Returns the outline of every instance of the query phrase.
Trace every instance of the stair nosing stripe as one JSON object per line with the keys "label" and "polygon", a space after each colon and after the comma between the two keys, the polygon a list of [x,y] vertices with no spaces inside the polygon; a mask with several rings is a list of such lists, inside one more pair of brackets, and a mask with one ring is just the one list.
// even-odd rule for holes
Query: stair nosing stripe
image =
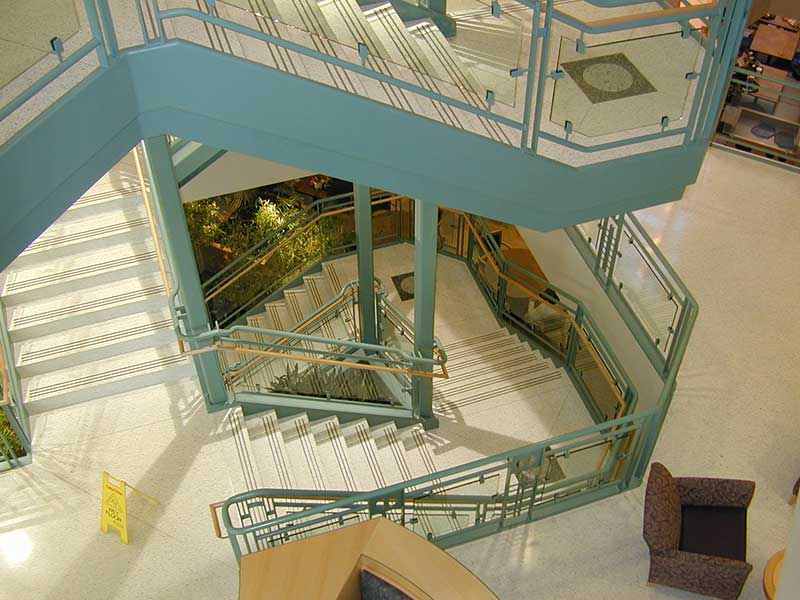
{"label": "stair nosing stripe", "polygon": [[145,253],[104,262],[73,269],[65,270],[33,278],[11,281],[5,291],[6,296],[32,288],[81,279],[82,277],[106,271],[112,272],[122,267],[139,263],[144,264],[151,261],[157,257],[157,252],[153,250]]}
{"label": "stair nosing stripe", "polygon": [[75,304],[68,306],[39,313],[24,315],[13,319],[12,324],[12,331],[21,328],[17,325],[24,324],[28,324],[29,321],[46,320],[53,320],[49,317],[60,317],[94,308],[101,307],[110,301],[112,303],[134,298],[138,295],[144,297],[160,294],[164,293],[164,287],[162,283],[157,285],[128,292],[114,296],[96,299],[88,302]]}
{"label": "stair nosing stripe", "polygon": [[128,336],[135,337],[142,333],[149,331],[156,331],[170,327],[172,324],[172,319],[165,319],[160,321],[145,324],[141,326],[120,331],[95,336],[56,346],[52,346],[34,351],[22,352],[19,359],[19,366],[26,366],[33,362],[34,363],[45,357],[61,353],[68,354],[71,350],[84,349],[93,346],[101,346],[104,341],[117,341]]}

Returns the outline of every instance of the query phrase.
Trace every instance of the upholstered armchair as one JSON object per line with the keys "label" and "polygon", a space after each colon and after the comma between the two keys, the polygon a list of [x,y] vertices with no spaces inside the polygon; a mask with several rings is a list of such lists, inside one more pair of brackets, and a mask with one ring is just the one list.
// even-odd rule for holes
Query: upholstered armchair
{"label": "upholstered armchair", "polygon": [[746,536],[747,510],[754,492],[755,483],[751,481],[704,478],[673,478],[664,465],[653,462],[647,486],[644,511],[643,536],[650,549],[649,582],[677,588],[726,600],[736,600],[753,565],[746,562]]}

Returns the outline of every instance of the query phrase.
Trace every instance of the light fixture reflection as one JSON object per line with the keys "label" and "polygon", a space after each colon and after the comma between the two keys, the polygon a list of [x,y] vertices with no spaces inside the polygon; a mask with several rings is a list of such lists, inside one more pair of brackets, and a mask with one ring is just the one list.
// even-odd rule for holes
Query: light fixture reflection
{"label": "light fixture reflection", "polygon": [[23,530],[18,530],[0,534],[0,553],[7,564],[17,564],[25,562],[29,557],[32,551],[33,544],[27,534]]}

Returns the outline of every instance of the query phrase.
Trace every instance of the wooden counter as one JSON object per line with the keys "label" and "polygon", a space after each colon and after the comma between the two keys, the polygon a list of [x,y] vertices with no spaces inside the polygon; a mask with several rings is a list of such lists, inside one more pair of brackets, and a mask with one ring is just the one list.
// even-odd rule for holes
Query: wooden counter
{"label": "wooden counter", "polygon": [[499,600],[484,583],[451,556],[424,538],[401,526],[382,518],[377,518],[303,540],[244,556],[240,564],[240,600],[287,599],[322,600],[360,600],[360,571],[364,569],[383,579],[416,600]]}

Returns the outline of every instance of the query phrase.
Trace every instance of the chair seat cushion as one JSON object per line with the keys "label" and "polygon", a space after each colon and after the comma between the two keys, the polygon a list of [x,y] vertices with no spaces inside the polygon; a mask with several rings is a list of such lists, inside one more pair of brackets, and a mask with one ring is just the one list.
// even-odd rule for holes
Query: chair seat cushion
{"label": "chair seat cushion", "polygon": [[680,550],[693,553],[723,557],[746,562],[746,538],[747,512],[746,508],[703,506],[682,506]]}

